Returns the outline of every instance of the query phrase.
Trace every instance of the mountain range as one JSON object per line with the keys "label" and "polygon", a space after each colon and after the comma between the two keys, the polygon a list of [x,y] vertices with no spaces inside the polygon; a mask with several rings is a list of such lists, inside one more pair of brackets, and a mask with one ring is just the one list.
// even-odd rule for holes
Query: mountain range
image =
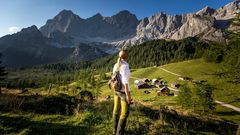
{"label": "mountain range", "polygon": [[86,61],[93,60],[99,57],[102,57],[107,55],[107,53],[100,49],[96,47],[86,44],[80,43],[74,47],[58,47],[51,45],[55,42],[48,38],[44,37],[41,32],[41,31],[38,30],[36,26],[30,26],[32,27],[25,28],[23,29],[19,32],[15,34],[5,36],[0,39],[0,49],[3,57],[2,60],[3,64],[9,67],[19,67],[36,65],[41,64],[58,62],[63,61],[82,61],[82,60]]}
{"label": "mountain range", "polygon": [[[83,19],[76,15],[71,11],[67,10],[63,10],[56,16],[52,19],[48,20],[46,24],[40,28],[40,30],[43,34],[46,37],[56,39],[63,46],[67,46],[71,45],[73,46],[79,42],[102,42],[115,40],[122,39],[126,39],[135,36],[137,26],[139,22],[136,17],[136,16],[125,10],[118,13],[117,14],[110,17],[104,17],[99,13],[89,18],[85,19]],[[63,42],[58,40],[60,38],[67,39],[67,40]],[[69,41],[68,43],[63,43],[66,42]]]}
{"label": "mountain range", "polygon": [[136,32],[136,36],[130,39],[115,42],[115,44],[120,45],[133,45],[142,43],[148,40],[159,39],[166,39],[179,40],[184,38],[197,36],[204,40],[218,42],[226,42],[227,36],[225,29],[231,28],[231,22],[234,17],[235,19],[235,12],[239,9],[239,1],[234,1],[216,10],[207,6],[195,13],[186,14],[180,15],[168,15],[162,12],[146,18],[142,19],[137,27]]}
{"label": "mountain range", "polygon": [[47,20],[46,24],[38,29],[36,26],[33,26],[26,28],[15,34],[4,36],[0,38],[0,50],[3,55],[3,63],[8,66],[15,67],[48,63],[72,60],[74,61],[91,60],[116,52],[117,48],[121,47],[125,47],[142,43],[149,40],[160,39],[180,40],[188,37],[192,37],[196,36],[203,40],[219,42],[226,42],[228,36],[225,32],[225,29],[231,28],[231,22],[235,15],[235,11],[239,9],[239,1],[234,1],[216,10],[207,6],[195,13],[179,15],[168,15],[162,12],[140,20],[133,14],[126,10],[121,11],[113,16],[105,17],[99,13],[89,18],[83,19],[69,10],[62,10],[61,12],[51,19]]}

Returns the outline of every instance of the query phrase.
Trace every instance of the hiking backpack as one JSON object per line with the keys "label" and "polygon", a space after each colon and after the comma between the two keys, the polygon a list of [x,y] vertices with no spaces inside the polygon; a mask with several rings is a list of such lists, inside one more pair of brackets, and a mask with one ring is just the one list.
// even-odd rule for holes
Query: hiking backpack
{"label": "hiking backpack", "polygon": [[115,71],[112,76],[108,83],[110,89],[112,89],[114,91],[119,92],[122,88],[123,87],[122,84],[120,76],[120,72],[119,71]]}

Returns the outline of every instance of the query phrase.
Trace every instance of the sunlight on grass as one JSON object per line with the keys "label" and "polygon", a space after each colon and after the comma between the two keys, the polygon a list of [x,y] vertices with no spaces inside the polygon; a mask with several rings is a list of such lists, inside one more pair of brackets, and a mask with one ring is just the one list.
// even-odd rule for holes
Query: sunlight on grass
{"label": "sunlight on grass", "polygon": [[[198,59],[196,60],[190,60],[182,62],[174,63],[169,64],[161,66],[163,68],[175,73],[193,78],[195,80],[206,80],[211,86],[215,87],[214,94],[214,98],[221,101],[240,107],[240,92],[239,94],[240,88],[240,84],[234,84],[230,83],[226,80],[215,75],[221,69],[219,64],[211,63],[207,63],[202,59]],[[158,106],[163,104],[172,106],[176,106],[176,97],[172,96],[163,97],[161,96],[157,96],[156,89],[152,90],[153,89],[141,89],[139,90],[135,88],[133,83],[135,79],[130,79],[130,87],[133,99],[137,101],[146,103],[151,104],[155,106]],[[151,79],[156,78],[160,78],[168,82],[169,86],[172,82],[176,82],[182,84],[187,83],[178,79],[178,76],[168,73],[164,71],[158,67],[149,67],[147,68],[143,68],[134,70],[131,74],[132,77],[141,78],[147,78]],[[102,95],[104,97],[108,95],[112,96],[113,92],[105,85],[101,87]],[[234,119],[231,115],[226,114],[223,118],[225,118],[229,120]],[[216,112],[225,110],[228,111],[229,109],[222,107],[220,111],[218,106]],[[143,90],[149,90],[151,94],[145,94]],[[239,123],[239,118],[235,118],[234,122],[235,121]]]}

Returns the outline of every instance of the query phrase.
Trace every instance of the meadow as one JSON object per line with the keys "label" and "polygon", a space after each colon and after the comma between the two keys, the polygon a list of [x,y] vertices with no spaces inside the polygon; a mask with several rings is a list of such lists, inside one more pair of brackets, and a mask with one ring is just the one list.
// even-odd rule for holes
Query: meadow
{"label": "meadow", "polygon": [[[234,84],[217,75],[219,68],[219,64],[207,63],[200,59],[169,64],[157,67],[152,67],[137,69],[132,69],[130,84],[131,91],[134,103],[131,107],[126,132],[129,135],[143,135],[147,134],[151,135],[166,134],[219,134],[230,135],[235,134],[240,123],[240,113],[234,111],[230,109],[217,105],[215,111],[208,113],[197,112],[190,109],[183,108],[176,103],[177,96],[158,96],[156,92],[157,88],[145,89],[136,89],[133,83],[136,78],[160,78],[166,81],[170,85],[173,81],[182,84],[191,83],[179,80],[177,76],[162,70],[162,68],[166,69],[175,73],[190,77],[197,80],[205,80],[210,84],[215,87],[213,98],[239,107],[239,84]],[[76,87],[84,87],[81,81],[72,82],[66,85],[53,85],[50,94],[47,88],[29,88],[27,92],[23,93],[18,90],[3,89],[0,98],[0,134],[79,134],[83,135],[87,134],[100,135],[112,134],[112,124],[113,92],[108,88],[107,83],[110,73],[107,73],[106,79],[101,81],[96,95],[96,90],[87,89],[95,95],[93,99],[80,94],[83,89],[76,91]],[[151,91],[145,95],[144,90]],[[100,77],[97,74],[96,79]]]}

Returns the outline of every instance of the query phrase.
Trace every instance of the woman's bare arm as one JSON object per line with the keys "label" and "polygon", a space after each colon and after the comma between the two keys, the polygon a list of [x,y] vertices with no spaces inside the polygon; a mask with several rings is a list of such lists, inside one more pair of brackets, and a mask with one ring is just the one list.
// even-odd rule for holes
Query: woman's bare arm
{"label": "woman's bare arm", "polygon": [[126,99],[129,105],[130,103],[131,105],[132,101],[131,94],[130,93],[128,89],[129,89],[128,86],[129,88],[128,84],[124,84],[125,88],[125,92],[126,96],[127,99]]}

